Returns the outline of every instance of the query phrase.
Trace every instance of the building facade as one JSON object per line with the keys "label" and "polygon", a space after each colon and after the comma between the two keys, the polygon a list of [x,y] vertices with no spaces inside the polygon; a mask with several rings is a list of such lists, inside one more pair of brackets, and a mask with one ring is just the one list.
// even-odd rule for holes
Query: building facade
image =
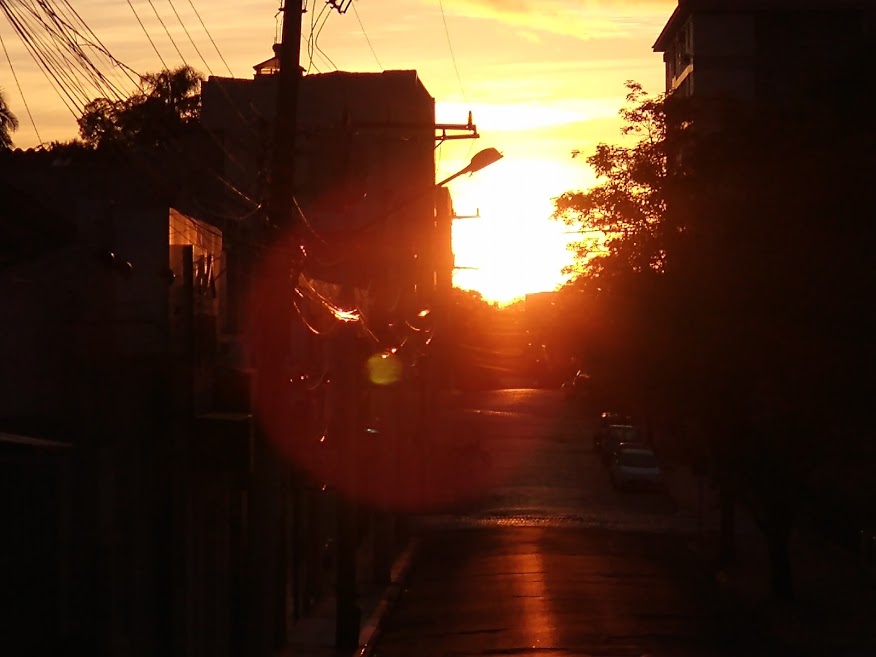
{"label": "building facade", "polygon": [[853,83],[855,67],[864,66],[876,43],[876,1],[867,0],[680,0],[678,5],[654,45],[654,51],[663,53],[666,72],[665,91],[703,98],[789,102],[817,95],[841,92],[838,86]]}
{"label": "building facade", "polygon": [[[16,245],[0,263],[0,359],[3,369],[0,384],[0,458],[3,479],[2,522],[16,536],[1,547],[6,578],[0,597],[4,627],[4,647],[12,654],[211,654],[230,654],[230,643],[220,638],[234,628],[229,615],[208,614],[230,581],[230,571],[214,570],[208,587],[204,587],[204,564],[229,561],[236,550],[227,531],[204,527],[203,517],[225,516],[224,525],[232,525],[233,509],[240,509],[241,483],[223,485],[223,476],[213,475],[208,483],[200,474],[210,469],[194,449],[205,428],[197,419],[217,409],[218,347],[223,298],[223,238],[220,230],[177,209],[133,168],[92,153],[70,162],[39,152],[6,155],[0,162],[5,184],[15,192],[16,203],[3,203],[0,224],[4,233],[16,235]],[[239,498],[223,507],[203,503],[205,489],[217,489]],[[26,229],[34,221],[53,232]],[[222,444],[222,432],[213,430],[213,444]]]}
{"label": "building facade", "polygon": [[[435,103],[414,71],[388,71],[381,73],[356,73],[340,72],[303,76],[300,83],[295,154],[295,197],[308,223],[304,237],[314,255],[309,264],[312,274],[322,280],[358,279],[356,284],[368,284],[361,277],[384,276],[395,269],[390,277],[397,279],[399,268],[421,268],[426,259],[435,220],[434,175]],[[224,146],[223,173],[231,183],[255,199],[269,198],[267,172],[272,158],[271,143],[275,114],[277,77],[262,72],[250,80],[212,77],[203,86],[203,123]],[[427,272],[418,271],[419,278],[428,278]],[[380,231],[364,232],[378,226]]]}
{"label": "building facade", "polygon": [[[289,431],[272,431],[267,421],[255,438],[263,466],[286,495],[273,518],[263,517],[265,553],[260,574],[250,579],[265,591],[284,589],[261,613],[262,625],[251,633],[265,637],[280,636],[334,587],[344,558],[349,569],[349,549],[339,547],[352,515],[335,492],[358,481],[346,481],[349,439],[336,420],[358,399],[392,449],[382,451],[394,476],[369,484],[369,490],[383,489],[401,469],[408,439],[417,403],[400,404],[401,397],[418,397],[411,383],[425,368],[408,368],[407,387],[361,388],[347,398],[337,373],[329,386],[325,372],[349,369],[358,377],[357,361],[386,346],[418,313],[435,302],[439,266],[435,249],[437,227],[434,154],[435,142],[434,101],[414,71],[388,71],[381,73],[334,73],[302,76],[299,86],[294,161],[294,189],[285,190],[304,256],[294,304],[300,319],[289,318],[290,353],[283,365],[293,385]],[[202,87],[204,125],[222,148],[218,169],[233,189],[268,206],[273,197],[269,172],[274,159],[273,136],[276,123],[277,64],[271,59],[257,66],[252,80],[212,77]],[[258,369],[267,357],[257,332],[269,322],[260,303],[265,250],[258,247],[278,238],[268,224],[274,217],[236,206],[239,194],[225,195],[228,267],[226,275],[231,307],[229,332],[239,337],[243,361]],[[388,573],[385,561],[391,554],[392,518],[376,510],[371,519],[363,512],[359,539],[375,541],[375,572]],[[331,306],[356,309],[360,316],[355,356],[328,338],[338,325]],[[272,566],[270,527],[291,522],[283,542],[284,556]],[[266,498],[278,499],[274,490],[264,490]],[[415,359],[411,341],[405,357]],[[344,517],[345,529],[330,519]]]}

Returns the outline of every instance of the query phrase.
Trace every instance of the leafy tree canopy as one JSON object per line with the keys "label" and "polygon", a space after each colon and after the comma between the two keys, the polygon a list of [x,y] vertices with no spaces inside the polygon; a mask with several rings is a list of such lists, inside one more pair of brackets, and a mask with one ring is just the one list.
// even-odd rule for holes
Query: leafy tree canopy
{"label": "leafy tree canopy", "polygon": [[720,479],[733,484],[769,530],[786,537],[794,512],[819,472],[848,465],[831,442],[861,436],[873,392],[875,314],[869,300],[876,294],[876,267],[871,253],[876,224],[869,190],[875,166],[871,163],[876,131],[866,122],[849,121],[849,109],[833,99],[782,105],[649,97],[638,84],[630,83],[624,133],[634,139],[628,146],[600,145],[588,160],[598,176],[598,184],[590,190],[569,192],[556,200],[556,218],[605,236],[604,248],[582,243],[578,255],[586,263],[577,285],[587,292],[587,334],[594,372],[613,401],[643,415],[684,421],[696,428]]}
{"label": "leafy tree canopy", "polygon": [[199,127],[201,103],[200,88],[204,77],[188,65],[173,69],[142,75],[140,90],[129,98],[117,101],[99,97],[88,104],[78,122],[80,137],[89,145],[96,148],[111,146],[122,147],[155,147],[169,140],[185,136]]}
{"label": "leafy tree canopy", "polygon": [[17,118],[12,112],[8,106],[3,96],[2,89],[0,89],[0,150],[4,150],[12,148],[13,144],[11,136],[11,133],[17,130],[19,124]]}

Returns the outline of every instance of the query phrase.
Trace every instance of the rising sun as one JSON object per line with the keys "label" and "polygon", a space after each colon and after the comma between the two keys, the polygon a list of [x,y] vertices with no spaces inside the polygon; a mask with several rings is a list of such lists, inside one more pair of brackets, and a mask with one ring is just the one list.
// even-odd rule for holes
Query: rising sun
{"label": "rising sun", "polygon": [[562,270],[573,261],[567,246],[569,239],[565,225],[550,219],[553,198],[564,191],[563,180],[566,176],[557,176],[555,163],[504,160],[497,164],[457,183],[451,188],[456,212],[461,215],[480,214],[477,218],[456,219],[453,228],[453,247],[455,259],[454,285],[459,288],[476,290],[488,301],[505,305],[530,293],[555,290],[568,279]]}

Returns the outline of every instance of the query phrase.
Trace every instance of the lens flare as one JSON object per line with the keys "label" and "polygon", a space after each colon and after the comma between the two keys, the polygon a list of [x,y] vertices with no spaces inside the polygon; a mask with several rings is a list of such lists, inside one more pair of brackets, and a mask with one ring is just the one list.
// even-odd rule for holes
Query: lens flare
{"label": "lens flare", "polygon": [[367,362],[367,368],[369,380],[374,384],[382,386],[395,384],[401,380],[403,373],[403,365],[400,358],[391,351],[376,354],[370,357]]}

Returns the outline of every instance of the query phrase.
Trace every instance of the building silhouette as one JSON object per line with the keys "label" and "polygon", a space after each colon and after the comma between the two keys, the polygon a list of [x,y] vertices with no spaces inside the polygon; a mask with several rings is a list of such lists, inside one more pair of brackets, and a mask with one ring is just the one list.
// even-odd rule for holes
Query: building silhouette
{"label": "building silhouette", "polygon": [[843,93],[844,88],[855,84],[855,70],[866,62],[876,43],[876,3],[872,0],[681,0],[653,46],[654,50],[663,54],[666,70],[665,91],[701,98],[787,102],[823,94]]}

